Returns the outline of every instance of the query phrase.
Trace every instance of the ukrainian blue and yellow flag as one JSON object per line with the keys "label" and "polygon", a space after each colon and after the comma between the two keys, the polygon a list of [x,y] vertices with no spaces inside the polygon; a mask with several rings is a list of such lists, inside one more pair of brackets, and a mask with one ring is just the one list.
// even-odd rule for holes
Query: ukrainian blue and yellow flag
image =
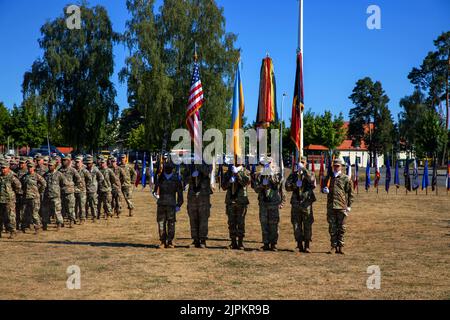
{"label": "ukrainian blue and yellow flag", "polygon": [[243,117],[245,110],[243,88],[242,81],[241,77],[239,64],[238,63],[235,79],[234,92],[232,110],[232,122],[231,127],[233,130],[233,146],[235,162],[237,162],[237,158],[241,157],[240,138],[239,131],[243,126]]}

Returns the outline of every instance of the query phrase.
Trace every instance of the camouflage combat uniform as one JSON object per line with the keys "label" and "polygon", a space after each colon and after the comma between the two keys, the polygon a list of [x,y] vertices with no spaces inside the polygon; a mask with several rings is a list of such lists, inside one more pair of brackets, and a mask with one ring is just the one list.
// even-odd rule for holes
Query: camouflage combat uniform
{"label": "camouflage combat uniform", "polygon": [[[261,174],[256,179],[253,185],[255,192],[258,193],[259,209],[259,215],[262,233],[262,237],[264,245],[264,249],[268,250],[270,244],[271,249],[275,249],[278,241],[278,227],[280,219],[279,208],[284,202],[284,196],[282,182],[282,178],[280,174],[266,176]],[[264,180],[267,179],[267,185],[264,185]]]}
{"label": "camouflage combat uniform", "polygon": [[61,213],[62,209],[61,196],[61,192],[62,188],[64,188],[66,184],[64,175],[60,171],[55,170],[54,172],[48,171],[44,176],[45,181],[46,179],[47,186],[44,193],[43,210],[42,209],[43,215],[42,219],[44,226],[50,222],[50,217],[53,216],[56,218],[56,222],[58,227],[63,225],[64,221],[63,217]]}
{"label": "camouflage combat uniform", "polygon": [[[16,203],[15,207],[16,215],[16,230],[20,230],[21,223],[24,219],[25,218],[24,213],[24,205],[23,190],[21,189],[16,192]],[[18,168],[16,171],[16,177],[20,180],[24,175],[28,173],[27,169],[22,169]],[[28,225],[32,222],[26,220],[25,224]],[[23,160],[21,160],[21,163],[23,163]]]}
{"label": "camouflage combat uniform", "polygon": [[76,169],[81,178],[81,184],[75,187],[75,213],[76,217],[80,219],[81,221],[85,221],[87,217],[86,216],[86,205],[87,199],[86,186],[90,184],[91,179],[91,175],[86,168],[82,167],[80,169]]}
{"label": "camouflage combat uniform", "polygon": [[178,174],[174,173],[167,175],[163,172],[159,177],[155,186],[155,190],[159,190],[159,198],[157,202],[157,220],[160,240],[162,244],[172,245],[175,236],[176,214],[176,207],[181,208],[184,201],[183,198],[183,184]]}
{"label": "camouflage combat uniform", "polygon": [[[0,237],[5,225],[6,231],[10,233],[12,237],[15,232],[16,223],[15,202],[16,202],[15,193],[20,192],[21,188],[21,183],[17,177],[11,172],[7,173],[9,174],[4,175],[0,172]],[[2,163],[1,166],[6,166],[6,163]]]}
{"label": "camouflage combat uniform", "polygon": [[[235,183],[231,183],[231,178],[233,177],[233,173],[229,170],[224,176],[222,183],[222,189],[227,191],[225,203],[226,203],[226,211],[228,218],[228,222],[229,234],[232,242],[231,247],[235,249],[239,248],[243,249],[243,240],[245,236],[245,218],[249,202],[247,192],[247,186],[249,185],[250,179],[249,175],[243,170],[238,173],[235,177]],[[237,237],[238,243],[236,240]]]}
{"label": "camouflage combat uniform", "polygon": [[136,180],[137,176],[137,174],[133,167],[124,163],[122,163],[120,167],[123,169],[124,173],[123,180],[121,180],[122,190],[123,195],[127,204],[130,216],[132,215],[132,212],[134,208],[134,205],[132,201],[133,185]]}
{"label": "camouflage combat uniform", "polygon": [[[41,203],[41,198],[46,188],[47,183],[43,177],[35,172],[32,174],[28,173],[22,177],[21,181],[25,206],[24,205],[25,217],[24,221],[30,219],[34,226],[36,233],[42,224],[40,215]],[[23,222],[22,227],[23,232],[27,226]]]}
{"label": "camouflage combat uniform", "polygon": [[[187,209],[190,221],[191,232],[191,236],[194,241],[194,245],[197,247],[203,247],[206,245],[206,241],[208,237],[208,222],[210,215],[211,205],[210,198],[213,193],[211,187],[209,175],[212,169],[206,165],[197,165],[191,169],[186,171],[186,177],[185,181],[189,184],[187,207]],[[192,175],[195,173],[198,174],[197,178]]]}
{"label": "camouflage combat uniform", "polygon": [[124,179],[125,174],[123,169],[121,167],[117,166],[118,167],[110,167],[115,176],[115,181],[112,185],[111,198],[111,206],[113,211],[116,215],[118,217],[120,216],[122,209],[121,205],[122,197],[121,198],[122,191],[122,187],[121,183]]}
{"label": "camouflage combat uniform", "polygon": [[87,193],[87,201],[86,206],[87,216],[91,216],[94,222],[98,215],[98,195],[99,185],[102,186],[104,178],[102,174],[99,169],[94,165],[91,170],[86,169],[89,173],[91,177],[90,182],[86,185]]}
{"label": "camouflage combat uniform", "polygon": [[72,224],[72,222],[76,223],[75,206],[75,186],[80,187],[81,183],[81,178],[77,170],[70,166],[66,168],[63,166],[58,170],[65,176],[65,184],[62,190],[61,196],[62,200],[62,213],[64,217],[68,219]]}
{"label": "camouflage combat uniform", "polygon": [[344,247],[345,244],[344,237],[346,230],[346,209],[351,207],[353,200],[352,184],[348,176],[344,174],[341,174],[335,178],[334,174],[330,179],[329,192],[327,200],[327,220],[329,224],[329,230],[331,241],[331,248]]}
{"label": "camouflage combat uniform", "polygon": [[38,173],[42,178],[47,171],[48,173],[48,168],[44,165],[36,165],[35,173],[36,171],[37,175]]}
{"label": "camouflage combat uniform", "polygon": [[116,183],[116,177],[113,171],[109,168],[101,168],[100,171],[103,177],[103,182],[99,186],[99,209],[97,214],[97,218],[100,219],[101,212],[102,206],[105,213],[105,218],[111,217],[113,216],[112,211],[111,205],[112,199],[112,185]]}
{"label": "camouflage combat uniform", "polygon": [[[294,236],[300,250],[300,251],[309,250],[309,244],[312,240],[312,226],[314,222],[313,208],[312,205],[316,200],[314,192],[314,187],[315,179],[314,175],[304,168],[300,170],[300,172],[292,173],[288,178],[285,185],[286,191],[292,192],[291,202],[291,221],[294,231]],[[301,181],[301,187],[297,186],[297,181]]]}

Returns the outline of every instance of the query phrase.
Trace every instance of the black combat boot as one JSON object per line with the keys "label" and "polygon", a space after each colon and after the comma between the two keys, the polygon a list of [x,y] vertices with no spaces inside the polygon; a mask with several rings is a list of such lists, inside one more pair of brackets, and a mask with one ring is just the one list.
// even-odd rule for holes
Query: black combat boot
{"label": "black combat boot", "polygon": [[174,245],[173,241],[168,241],[167,246],[167,248],[171,249],[175,248],[175,243]]}
{"label": "black combat boot", "polygon": [[261,249],[264,251],[269,251],[270,249],[270,247],[268,243],[264,243],[263,247]]}
{"label": "black combat boot", "polygon": [[205,238],[204,240],[203,238],[200,242],[200,244],[199,248],[204,249],[208,248],[207,247]]}
{"label": "black combat boot", "polygon": [[297,245],[298,243],[297,247],[299,250],[299,252],[304,252],[305,250],[303,246],[303,242],[301,241],[297,242]]}
{"label": "black combat boot", "polygon": [[231,240],[231,245],[230,243],[229,248],[234,250],[238,249],[238,246],[236,238],[233,237]]}
{"label": "black combat boot", "polygon": [[16,232],[15,231],[11,231],[10,234],[9,239],[14,239],[14,238],[16,234]]}
{"label": "black combat boot", "polygon": [[133,209],[129,209],[129,217],[133,217]]}
{"label": "black combat boot", "polygon": [[241,237],[239,237],[238,242],[238,250],[245,250],[245,248],[243,242],[243,238]]}
{"label": "black combat boot", "polygon": [[275,243],[272,243],[270,249],[272,251],[277,252],[278,250],[278,249]]}
{"label": "black combat boot", "polygon": [[163,249],[166,248],[167,244],[166,245],[166,241],[162,240],[161,239],[160,243],[157,248],[159,249]]}
{"label": "black combat boot", "polygon": [[305,251],[303,252],[307,253],[311,253],[310,247],[310,243],[309,241],[305,241],[305,249],[304,247]]}
{"label": "black combat boot", "polygon": [[343,252],[343,247],[339,246],[336,251],[337,254],[345,255],[344,250]]}

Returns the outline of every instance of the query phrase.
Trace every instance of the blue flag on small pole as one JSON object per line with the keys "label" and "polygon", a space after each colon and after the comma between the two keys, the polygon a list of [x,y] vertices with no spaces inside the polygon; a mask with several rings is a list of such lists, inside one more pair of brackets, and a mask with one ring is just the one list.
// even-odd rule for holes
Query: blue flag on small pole
{"label": "blue flag on small pole", "polygon": [[146,178],[146,153],[144,153],[143,163],[142,168],[142,178],[141,182],[144,189],[145,188],[147,183]]}
{"label": "blue flag on small pole", "polygon": [[400,189],[400,185],[399,170],[399,162],[398,160],[396,161],[395,172],[394,183],[396,186],[396,195],[398,192],[399,187]]}
{"label": "blue flag on small pole", "polygon": [[385,187],[386,192],[389,193],[391,178],[391,170],[390,161],[389,157],[387,158],[386,169]]}
{"label": "blue flag on small pole", "polygon": [[370,158],[368,158],[366,170],[366,179],[365,188],[368,193],[369,188],[370,190],[371,182],[370,171],[371,167]]}
{"label": "blue flag on small pole", "polygon": [[422,181],[422,190],[426,189],[426,194],[428,194],[429,179],[428,164],[428,160],[426,160],[425,163],[424,171]]}

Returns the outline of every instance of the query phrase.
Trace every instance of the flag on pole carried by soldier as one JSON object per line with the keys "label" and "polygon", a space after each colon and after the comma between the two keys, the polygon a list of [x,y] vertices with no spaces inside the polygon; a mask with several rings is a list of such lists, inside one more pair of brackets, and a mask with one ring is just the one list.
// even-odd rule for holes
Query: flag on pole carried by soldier
{"label": "flag on pole carried by soldier", "polygon": [[140,171],[138,162],[139,156],[138,152],[136,152],[136,157],[135,166],[136,176],[135,187],[138,187],[141,181],[141,171]]}
{"label": "flag on pole carried by soldier", "polygon": [[152,154],[150,157],[149,171],[150,175],[150,188],[152,189],[155,183],[154,173],[153,156]]}
{"label": "flag on pole carried by soldier", "polygon": [[304,109],[304,99],[303,76],[303,61],[302,52],[298,52],[297,59],[296,73],[294,93],[292,109],[291,128],[291,139],[299,153],[301,146],[301,136],[300,138],[302,124],[301,123],[301,114]]}
{"label": "flag on pole carried by soldier", "polygon": [[381,174],[377,156],[375,156],[375,170],[376,168],[375,174],[374,187],[377,188],[379,187],[379,183],[381,178]]}
{"label": "flag on pole carried by soldier", "polygon": [[346,174],[349,178],[351,182],[352,179],[352,169],[350,159],[350,158],[349,156],[346,160]]}
{"label": "flag on pole carried by soldier", "polygon": [[446,186],[448,191],[450,191],[450,159],[448,162],[447,171]]}
{"label": "flag on pole carried by soldier", "polygon": [[257,113],[256,124],[256,128],[269,128],[272,123],[277,121],[277,111],[276,88],[276,83],[273,63],[271,57],[267,57],[263,59],[261,68],[260,77],[260,81],[259,96]]}
{"label": "flag on pole carried by soldier", "polygon": [[204,97],[201,79],[200,80],[199,64],[197,61],[197,53],[195,53],[193,72],[187,107],[186,121],[187,127],[189,131],[195,147],[194,150],[202,150],[202,142],[201,144],[202,134],[199,126],[200,118],[200,110],[204,102]]}
{"label": "flag on pole carried by soldier", "polygon": [[242,81],[240,71],[239,62],[236,71],[235,79],[233,100],[232,109],[232,122],[231,128],[233,131],[233,143],[234,161],[237,165],[238,158],[241,157],[240,129],[243,127],[243,116],[245,112],[244,98]]}

